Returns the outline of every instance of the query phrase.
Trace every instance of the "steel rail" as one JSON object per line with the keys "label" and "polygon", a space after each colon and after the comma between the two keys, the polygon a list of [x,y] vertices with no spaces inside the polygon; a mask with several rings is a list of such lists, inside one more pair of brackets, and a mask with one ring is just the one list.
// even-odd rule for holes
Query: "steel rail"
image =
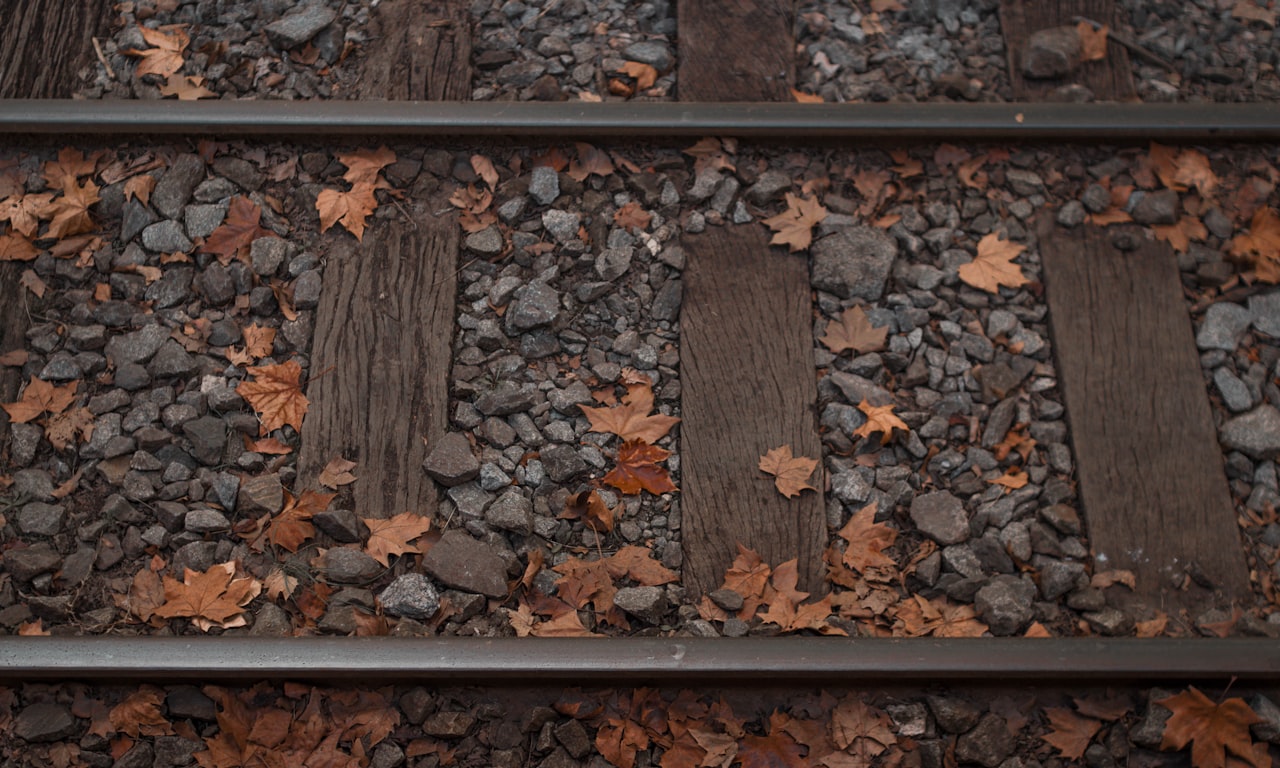
{"label": "steel rail", "polygon": [[849,104],[621,102],[592,103],[353,101],[275,101],[229,100],[198,102],[119,100],[0,100],[0,134],[43,136],[111,136],[190,135],[233,137],[290,136],[372,138],[437,136],[580,137],[693,137],[717,135],[775,139],[1086,141],[1126,142],[1167,141],[1280,141],[1280,104],[981,103]]}
{"label": "steel rail", "polygon": [[110,637],[0,638],[0,681],[82,680],[91,682],[296,679],[357,683],[432,681],[473,684],[556,683],[590,685],[634,681],[674,685],[705,683],[857,685],[862,682],[963,681],[974,683],[1021,681],[1091,681],[1280,679],[1280,643],[1270,639],[953,639],[748,638],[740,639],[671,638],[611,639],[327,638],[158,638]]}

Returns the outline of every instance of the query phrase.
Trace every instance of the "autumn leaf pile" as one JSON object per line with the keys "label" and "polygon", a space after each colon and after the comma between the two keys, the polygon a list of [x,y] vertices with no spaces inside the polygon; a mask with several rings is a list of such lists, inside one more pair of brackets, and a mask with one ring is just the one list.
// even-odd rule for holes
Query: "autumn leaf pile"
{"label": "autumn leaf pile", "polygon": [[[670,456],[670,452],[655,445],[681,419],[661,414],[653,414],[654,398],[651,381],[632,370],[624,380],[626,392],[620,400],[607,407],[579,406],[591,425],[591,431],[615,435],[622,441],[617,450],[616,466],[601,480],[625,494],[639,494],[642,490],[656,495],[677,490],[667,470],[660,465]],[[597,401],[614,401],[612,389],[597,393]]]}

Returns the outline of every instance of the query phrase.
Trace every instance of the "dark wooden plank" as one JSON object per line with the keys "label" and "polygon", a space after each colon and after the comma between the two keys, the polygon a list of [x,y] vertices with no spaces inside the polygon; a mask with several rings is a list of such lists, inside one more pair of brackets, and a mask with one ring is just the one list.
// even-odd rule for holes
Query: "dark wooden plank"
{"label": "dark wooden plank", "polygon": [[76,91],[80,71],[95,58],[92,39],[95,35],[101,36],[109,27],[110,0],[0,0],[0,98],[68,98]]}
{"label": "dark wooden plank", "polygon": [[679,50],[678,94],[681,101],[791,101],[794,82],[794,0],[680,0],[677,17]]}
{"label": "dark wooden plank", "polygon": [[1009,72],[1015,100],[1044,101],[1054,89],[1070,83],[1087,86],[1098,101],[1131,101],[1137,99],[1128,51],[1114,40],[1108,40],[1106,60],[1083,63],[1069,80],[1034,80],[1023,77],[1021,66],[1025,43],[1032,32],[1063,25],[1075,25],[1079,16],[1116,28],[1117,14],[1114,0],[1001,0],[1000,17],[1009,65]]}
{"label": "dark wooden plank", "polygon": [[[18,284],[23,267],[13,262],[0,262],[0,354],[25,348],[25,334],[29,326],[29,304],[30,293]],[[0,402],[13,402],[16,398],[22,379],[20,368],[0,366]],[[9,419],[7,412],[0,408],[0,454],[7,443]]]}
{"label": "dark wooden plank", "polygon": [[1040,244],[1054,344],[1077,463],[1080,495],[1097,569],[1124,568],[1136,573],[1139,595],[1157,599],[1159,607],[1199,607],[1212,596],[1193,584],[1188,592],[1171,591],[1170,582],[1181,582],[1189,565],[1194,564],[1229,598],[1245,598],[1251,594],[1241,542],[1174,254],[1166,244],[1146,240],[1136,252],[1121,252],[1113,247],[1106,232],[1092,226],[1066,230],[1041,222]]}
{"label": "dark wooden plank", "polygon": [[[718,588],[740,542],[758,551],[771,566],[798,557],[801,589],[822,591],[821,558],[827,539],[822,490],[787,499],[774,489],[772,478],[756,469],[760,458],[770,449],[789,444],[796,456],[821,457],[821,447],[815,420],[817,394],[813,354],[811,293],[806,259],[769,246],[760,225],[711,229],[682,239],[688,260],[681,323],[682,422],[680,435],[683,523],[684,585],[698,593]],[[812,484],[822,487],[820,469]]]}
{"label": "dark wooden plank", "polygon": [[350,94],[351,98],[384,98],[392,100],[469,100],[471,91],[471,47],[470,18],[465,4],[458,0],[388,0],[375,9],[372,25],[374,40],[369,46],[371,50],[362,66],[359,91]]}
{"label": "dark wooden plank", "polygon": [[448,399],[447,384],[453,328],[459,226],[452,212],[436,217],[429,203],[408,204],[411,220],[398,217],[372,225],[359,245],[344,234],[331,239],[311,356],[313,378],[306,393],[312,404],[303,427],[299,470],[302,488],[311,487],[326,462],[339,454],[358,463],[353,491],[356,508],[364,516],[385,517],[411,510],[426,515],[436,510],[436,488],[420,467],[428,449],[446,431]]}

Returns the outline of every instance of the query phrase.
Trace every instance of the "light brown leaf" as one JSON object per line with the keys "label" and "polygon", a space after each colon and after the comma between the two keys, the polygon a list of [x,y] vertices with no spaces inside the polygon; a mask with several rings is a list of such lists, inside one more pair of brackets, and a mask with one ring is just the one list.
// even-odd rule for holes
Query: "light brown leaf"
{"label": "light brown leaf", "polygon": [[891,439],[893,430],[909,431],[909,426],[893,413],[893,405],[873,406],[865,399],[856,406],[867,416],[867,421],[854,431],[854,436],[865,438],[876,432],[881,432],[881,444],[885,446]]}
{"label": "light brown leaf", "polygon": [[999,286],[1018,287],[1028,283],[1019,265],[1012,263],[1013,259],[1025,250],[1025,246],[1010,241],[1000,240],[997,233],[993,232],[984,236],[979,242],[976,256],[971,262],[961,265],[958,271],[960,279],[971,286],[993,293],[999,293]]}
{"label": "light brown leaf", "polygon": [[362,149],[349,153],[336,153],[337,159],[349,169],[342,177],[354,186],[366,184],[378,189],[389,188],[389,184],[379,176],[382,169],[395,162],[397,158],[394,152],[383,145],[375,150]]}
{"label": "light brown leaf", "polygon": [[1234,258],[1252,267],[1255,271],[1259,280],[1270,283],[1280,282],[1280,218],[1273,209],[1264,206],[1258,209],[1253,215],[1248,233],[1235,236],[1230,242],[1229,251]]}
{"label": "light brown leaf", "polygon": [[351,470],[358,466],[356,462],[350,461],[340,456],[335,456],[320,472],[318,479],[320,485],[333,489],[353,483],[357,479]]}
{"label": "light brown leaf", "polygon": [[95,418],[88,408],[82,407],[50,416],[45,425],[45,435],[56,450],[63,451],[75,443],[77,435],[81,442],[87,442],[91,439],[95,423]]}
{"label": "light brown leaf", "polygon": [[657,586],[678,581],[679,575],[661,565],[654,557],[653,551],[647,547],[627,545],[603,561],[609,574],[614,578],[628,577],[642,586]]}
{"label": "light brown leaf", "polygon": [[498,183],[500,177],[491,160],[483,155],[477,154],[473,154],[470,159],[470,163],[473,169],[488,186],[492,190],[496,190]]}
{"label": "light brown leaf", "polygon": [[88,158],[79,150],[73,147],[65,147],[59,150],[56,160],[45,162],[42,169],[42,175],[50,188],[63,188],[66,177],[70,177],[73,181],[80,177],[93,173],[96,167],[97,161],[104,155],[103,151],[94,152]]}
{"label": "light brown leaf", "polygon": [[1231,17],[1242,20],[1259,22],[1270,28],[1274,28],[1276,24],[1276,10],[1262,7],[1254,0],[1237,0],[1232,10]]}
{"label": "light brown leaf", "polygon": [[180,100],[197,100],[207,98],[218,98],[219,94],[205,87],[205,78],[201,76],[187,76],[174,73],[168,76],[166,82],[158,87],[163,96],[175,96]]}
{"label": "light brown leaf", "polygon": [[247,372],[256,378],[252,381],[243,381],[237,387],[237,393],[257,411],[260,417],[262,435],[288,425],[299,431],[310,402],[302,392],[300,383],[301,367],[297,361],[291,359],[279,364],[246,368]]}
{"label": "light brown leaf", "polygon": [[795,102],[800,103],[824,103],[824,98],[820,95],[807,93],[791,87],[790,91]]}
{"label": "light brown leaf", "polygon": [[659,414],[652,414],[654,397],[651,386],[647,382],[629,386],[622,404],[611,408],[602,408],[579,406],[591,424],[590,431],[616,434],[625,441],[638,440],[652,445],[658,442],[681,419]]}
{"label": "light brown leaf", "polygon": [[1076,26],[1081,45],[1081,61],[1100,61],[1105,59],[1107,54],[1107,43],[1109,28],[1104,25],[1097,29],[1090,23],[1086,21],[1080,21]]}
{"label": "light brown leaf", "polygon": [[760,459],[758,469],[775,477],[775,486],[780,493],[789,498],[799,495],[804,490],[817,490],[808,481],[818,464],[818,460],[805,457],[794,457],[790,445],[784,445],[767,451]]}
{"label": "light brown leaf", "polygon": [[624,205],[615,212],[613,216],[614,223],[631,231],[647,229],[652,219],[652,215],[643,209],[638,202],[632,201]]}
{"label": "light brown leaf", "polygon": [[785,194],[788,209],[775,216],[764,219],[763,223],[775,232],[770,244],[787,245],[792,253],[809,247],[812,241],[812,228],[825,219],[828,213],[827,209],[820,204],[816,198],[802,198],[789,192]]}
{"label": "light brown leaf", "polygon": [[1234,697],[1217,704],[1194,687],[1190,687],[1187,691],[1153,702],[1170,710],[1173,714],[1166,723],[1160,746],[1162,750],[1182,750],[1188,743],[1192,744],[1192,764],[1200,768],[1226,768],[1230,755],[1261,768],[1255,758],[1249,726],[1263,721],[1242,698]]}
{"label": "light brown leaf", "polygon": [[636,80],[636,88],[640,90],[645,90],[650,88],[655,84],[658,74],[657,70],[652,66],[641,62],[627,61],[618,70]]}
{"label": "light brown leaf", "polygon": [[246,196],[235,196],[230,202],[227,214],[222,224],[205,239],[199,251],[217,255],[221,263],[228,264],[232,258],[247,259],[252,244],[257,238],[274,234],[261,226],[261,208]]}
{"label": "light brown leaf", "polygon": [[18,401],[1,405],[8,414],[11,421],[15,423],[28,423],[45,413],[56,414],[62,413],[73,402],[79,382],[74,381],[62,386],[57,386],[38,378],[33,375]]}
{"label": "light brown leaf", "polygon": [[655,495],[678,490],[666,469],[657,465],[671,456],[669,451],[638,440],[630,440],[624,442],[619,448],[616,467],[604,476],[603,481],[628,495],[638,494],[643,490]]}
{"label": "light brown leaf", "polygon": [[26,269],[21,274],[19,280],[19,285],[25,288],[38,298],[43,298],[48,288],[46,283],[31,269]]}
{"label": "light brown leaf", "polygon": [[38,256],[39,252],[29,240],[16,232],[6,232],[0,239],[0,262],[13,261],[32,261]]}
{"label": "light brown leaf", "polygon": [[584,181],[589,175],[594,174],[604,177],[613,174],[615,170],[612,162],[607,153],[589,144],[579,142],[574,144],[577,150],[577,156],[571,163],[567,174],[578,182]]}
{"label": "light brown leaf", "polygon": [[[267,521],[264,533],[266,541],[290,552],[296,552],[303,543],[315,535],[315,527],[310,521],[314,515],[326,510],[336,495],[308,490],[295,498],[289,491],[284,492],[284,505],[281,511]],[[253,543],[256,550],[260,550],[263,536],[259,536]]]}
{"label": "light brown leaf", "polygon": [[1184,149],[1177,157],[1173,182],[1181,189],[1195,188],[1204,198],[1211,199],[1214,195],[1220,182],[1218,177],[1212,170],[1208,157],[1197,149]]}
{"label": "light brown leaf", "polygon": [[569,496],[566,500],[565,507],[559,518],[564,519],[581,519],[588,526],[596,530],[612,531],[615,524],[614,518],[615,510],[610,510],[596,490],[588,490]]}
{"label": "light brown leaf", "polygon": [[92,231],[95,227],[89,212],[89,207],[100,200],[97,187],[92,180],[86,180],[81,187],[72,176],[63,176],[63,195],[50,202],[41,212],[41,217],[51,217],[48,229],[41,239],[60,239],[73,235]]}
{"label": "light brown leaf", "polygon": [[828,323],[824,334],[819,340],[833,352],[839,353],[849,349],[859,354],[884,350],[888,331],[888,326],[873,326],[862,307],[855,306],[842,313],[838,319]]}
{"label": "light brown leaf", "polygon": [[244,607],[261,592],[261,584],[251,577],[235,578],[236,562],[226,562],[212,566],[202,573],[186,569],[181,582],[166,575],[163,579],[165,603],[156,608],[154,614],[163,618],[190,617],[197,628],[206,631],[215,626],[226,628],[244,626],[247,622],[243,614]]}
{"label": "light brown leaf", "polygon": [[142,58],[135,71],[136,76],[141,77],[147,74],[155,74],[165,78],[177,72],[184,65],[183,54],[190,42],[189,36],[184,30],[184,25],[171,25],[158,29],[138,28],[145,41],[153,47],[148,49],[121,49],[122,54]]}
{"label": "light brown leaf", "polygon": [[370,183],[362,182],[354,185],[352,189],[345,191],[329,188],[321,190],[317,197],[316,206],[320,217],[323,233],[338,222],[361,242],[367,219],[378,205],[374,192],[375,187]]}
{"label": "light brown leaf", "polygon": [[36,619],[19,624],[17,632],[18,636],[51,636],[51,632],[44,628],[40,617]]}
{"label": "light brown leaf", "polygon": [[109,720],[116,731],[125,733],[134,738],[141,736],[158,736],[172,734],[174,728],[161,709],[166,695],[165,691],[152,685],[142,685],[109,711]]}
{"label": "light brown leaf", "polygon": [[145,205],[149,204],[149,200],[156,184],[156,177],[148,173],[143,173],[129,178],[125,183],[124,188],[125,200],[136,199]]}
{"label": "light brown leaf", "polygon": [[842,560],[845,565],[860,573],[864,573],[867,569],[875,567],[891,568],[896,566],[896,562],[883,551],[893,545],[898,534],[897,530],[883,523],[876,523],[877,504],[872,502],[853,514],[848,522],[836,534],[847,542]]}
{"label": "light brown leaf", "polygon": [[15,195],[6,198],[0,202],[0,221],[9,221],[12,230],[30,239],[36,235],[39,222],[52,200],[54,195],[50,193]]}
{"label": "light brown leaf", "polygon": [[429,518],[420,516],[412,512],[405,512],[387,519],[369,518],[361,518],[371,532],[364,548],[366,552],[384,566],[389,566],[389,556],[395,554],[420,554],[421,550],[411,543],[431,529],[431,522]]}
{"label": "light brown leaf", "polygon": [[1024,487],[1029,481],[1029,477],[1027,473],[1016,467],[1010,467],[1000,476],[992,480],[986,481],[991,484],[1002,486],[1006,489],[1006,492],[1018,489]]}
{"label": "light brown leaf", "polygon": [[1069,708],[1057,707],[1046,707],[1044,711],[1050,723],[1050,731],[1041,737],[1044,741],[1057,749],[1063,757],[1072,760],[1079,760],[1101,727],[1101,723],[1097,720],[1080,716]]}

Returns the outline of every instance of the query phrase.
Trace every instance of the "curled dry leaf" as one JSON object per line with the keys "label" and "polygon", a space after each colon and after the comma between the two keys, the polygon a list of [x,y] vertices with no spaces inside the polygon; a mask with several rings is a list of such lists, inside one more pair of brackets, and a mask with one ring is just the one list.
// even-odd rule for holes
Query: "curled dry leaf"
{"label": "curled dry leaf", "polygon": [[790,445],[784,445],[770,450],[760,459],[758,467],[763,472],[775,476],[775,486],[780,493],[789,498],[799,495],[804,490],[817,490],[808,481],[818,463],[816,459],[804,457],[794,457]]}
{"label": "curled dry leaf", "polygon": [[351,471],[357,466],[356,462],[350,461],[340,456],[335,456],[320,472],[318,479],[320,485],[333,489],[353,483],[357,479]]}
{"label": "curled dry leaf", "polygon": [[155,74],[165,78],[179,71],[184,66],[183,53],[190,42],[190,36],[184,31],[185,25],[171,25],[158,29],[138,28],[144,40],[153,47],[148,49],[122,49],[120,53],[141,59],[135,71],[136,76],[141,77],[148,74]]}
{"label": "curled dry leaf", "polygon": [[610,510],[596,490],[586,490],[570,496],[566,499],[565,507],[560,515],[560,519],[580,519],[588,526],[596,530],[612,531],[614,527],[616,510]]}
{"label": "curled dry leaf", "polygon": [[889,326],[873,326],[862,307],[854,306],[841,314],[839,318],[828,323],[824,334],[819,340],[833,352],[838,353],[849,350],[862,354],[884,350]]}
{"label": "curled dry leaf", "polygon": [[993,293],[998,293],[1000,285],[1014,288],[1024,285],[1028,282],[1020,266],[1011,261],[1025,250],[1025,246],[1005,240],[1000,240],[997,233],[993,232],[984,236],[979,242],[976,257],[970,262],[960,266],[958,272],[960,279],[971,286]]}
{"label": "curled dry leaf", "polygon": [[865,398],[856,406],[867,416],[867,421],[854,431],[854,436],[866,438],[877,432],[881,433],[881,445],[887,444],[891,439],[893,430],[909,431],[909,426],[894,414],[892,405],[872,406]]}
{"label": "curled dry leaf", "polygon": [[234,258],[247,259],[253,241],[260,237],[274,234],[261,226],[261,208],[246,196],[236,196],[230,201],[226,217],[221,225],[208,236],[200,248],[201,252],[215,254],[223,265],[227,264]]}
{"label": "curled dry leaf", "polygon": [[237,387],[237,392],[260,414],[261,430],[265,434],[287,425],[299,432],[309,403],[302,391],[300,383],[301,368],[296,360],[288,360],[280,364],[247,368],[247,372],[255,376],[255,380],[241,382]]}
{"label": "curled dry leaf", "polygon": [[764,219],[763,223],[776,233],[770,242],[776,245],[787,245],[792,252],[808,248],[812,241],[812,228],[826,218],[828,210],[819,203],[816,198],[802,198],[789,192],[784,195],[787,202],[787,209],[778,215]]}
{"label": "curled dry leaf", "polygon": [[892,558],[885,554],[884,550],[893,545],[898,534],[897,530],[883,523],[876,523],[877,505],[874,501],[853,514],[848,522],[836,534],[847,542],[842,560],[845,565],[861,574],[871,568],[892,568],[897,565]]}
{"label": "curled dry leaf", "polygon": [[340,224],[361,242],[368,217],[378,205],[374,192],[374,184],[363,182],[346,191],[329,188],[321,190],[316,199],[316,205],[322,226],[321,231],[325,232],[336,224]]}

